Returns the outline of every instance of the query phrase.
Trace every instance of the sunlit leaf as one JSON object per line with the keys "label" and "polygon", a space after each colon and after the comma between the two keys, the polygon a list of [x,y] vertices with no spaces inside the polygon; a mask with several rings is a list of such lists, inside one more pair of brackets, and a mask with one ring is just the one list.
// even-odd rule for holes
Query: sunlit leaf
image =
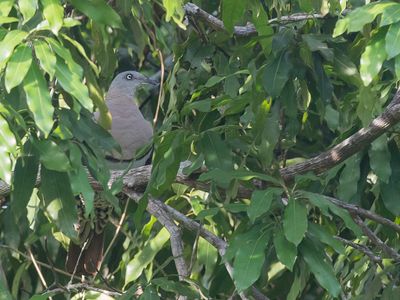
{"label": "sunlit leaf", "polygon": [[14,52],[10,58],[8,62],[7,67],[5,74],[5,85],[8,92],[13,88],[19,85],[25,77],[30,67],[32,60],[32,52],[31,48],[23,44],[16,48]]}
{"label": "sunlit leaf", "polygon": [[50,96],[45,79],[43,75],[35,63],[32,63],[28,72],[26,76],[23,81],[23,88],[25,92],[27,104],[31,112],[32,112],[37,125],[42,132],[47,136],[52,128],[53,124],[53,115],[54,109],[52,105]]}
{"label": "sunlit leaf", "polygon": [[[385,47],[387,55],[387,59],[390,59],[400,54],[400,45],[399,47],[400,39],[400,22],[396,22],[398,23],[393,24],[390,26],[385,38]],[[399,6],[399,14],[400,12],[400,4]]]}
{"label": "sunlit leaf", "polygon": [[8,124],[1,114],[0,117],[0,178],[10,184],[11,174],[11,159],[10,155],[16,151],[16,140],[14,135],[10,129]]}
{"label": "sunlit leaf", "polygon": [[34,45],[35,54],[36,56],[39,60],[41,68],[49,74],[51,79],[53,78],[55,71],[56,61],[56,57],[47,43],[41,40],[35,40]]}
{"label": "sunlit leaf", "polygon": [[56,36],[61,28],[63,23],[64,10],[59,0],[41,0],[42,3],[44,8],[43,9],[43,14],[46,19],[49,23],[52,31]]}
{"label": "sunlit leaf", "polygon": [[15,47],[20,43],[27,37],[28,33],[20,30],[12,30],[14,31],[9,31],[0,43],[0,72],[4,68],[8,60],[11,56]]}
{"label": "sunlit leaf", "polygon": [[25,23],[29,21],[34,15],[35,14],[38,7],[38,0],[19,0],[18,3],[19,7],[24,19],[23,23]]}

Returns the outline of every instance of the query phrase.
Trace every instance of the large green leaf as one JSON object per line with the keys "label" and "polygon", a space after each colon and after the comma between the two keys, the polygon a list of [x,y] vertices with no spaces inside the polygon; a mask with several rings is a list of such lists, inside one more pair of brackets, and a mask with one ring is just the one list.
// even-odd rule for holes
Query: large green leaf
{"label": "large green leaf", "polygon": [[222,19],[226,28],[228,32],[232,33],[234,28],[235,23],[237,23],[242,17],[246,7],[246,1],[238,0],[223,0],[222,3]]}
{"label": "large green leaf", "polygon": [[292,68],[292,65],[290,60],[290,56],[287,52],[283,51],[275,58],[268,64],[264,67],[262,74],[262,81],[264,88],[270,96],[275,97],[279,96],[282,90],[289,78],[290,73]]}
{"label": "large green leaf", "polygon": [[331,263],[328,260],[324,255],[323,251],[320,252],[321,248],[316,248],[313,242],[309,239],[305,239],[300,245],[299,249],[303,257],[309,268],[314,275],[316,279],[322,287],[326,289],[333,297],[337,297],[342,290],[340,284],[335,276]]}
{"label": "large green leaf", "polygon": [[271,232],[267,230],[262,233],[254,234],[252,238],[244,241],[238,249],[236,253],[234,263],[233,278],[236,286],[239,291],[242,291],[248,288],[259,278],[261,270],[265,260],[265,255],[264,251],[269,241]]}
{"label": "large green leaf", "polygon": [[360,61],[360,74],[363,82],[365,86],[369,85],[379,72],[387,56],[385,45],[385,36],[386,30],[379,30],[379,32],[373,36],[373,37],[366,47],[364,52],[362,53]]}
{"label": "large green leaf", "polygon": [[23,16],[24,19],[23,24],[29,21],[34,15],[38,7],[38,0],[19,0],[18,3],[20,11]]}
{"label": "large green leaf", "polygon": [[13,31],[9,31],[0,43],[0,71],[2,71],[11,55],[12,55],[14,48],[20,43],[27,37],[28,33],[20,30],[11,30]]}
{"label": "large green leaf", "polygon": [[391,174],[388,184],[381,183],[381,193],[383,202],[386,208],[393,214],[397,216],[400,215],[400,201],[398,200],[398,196],[400,193],[400,154],[396,146],[390,145],[389,149],[391,158],[390,161]]}
{"label": "large green leaf", "polygon": [[199,145],[205,157],[206,166],[211,170],[216,168],[223,170],[233,170],[232,155],[230,149],[226,143],[221,138],[215,131],[205,132],[202,138]]}
{"label": "large green leaf", "polygon": [[[205,239],[201,238],[200,238],[198,242],[197,257],[197,263],[200,265],[204,265],[205,271],[203,277],[206,282],[209,278],[210,279],[213,274],[214,269],[215,269],[218,258],[218,250],[207,241]],[[211,226],[205,226],[205,228],[211,231],[213,231],[212,230]]]}
{"label": "large green leaf", "polygon": [[352,198],[356,195],[358,188],[358,182],[360,178],[360,170],[361,156],[358,154],[351,157],[345,161],[345,166],[342,171],[340,175],[338,189],[337,194],[340,199],[347,202],[351,202]]}
{"label": "large green leaf", "polygon": [[103,24],[112,26],[118,28],[124,28],[120,17],[110,6],[106,4],[106,1],[102,0],[88,0],[84,1],[76,0],[68,0],[75,8],[82,12],[94,21]]}
{"label": "large green leaf", "polygon": [[399,21],[400,21],[400,5],[399,3],[389,2],[391,4],[386,7],[384,7],[383,13],[381,19],[380,26],[383,26],[395,23]]}
{"label": "large green leaf", "polygon": [[391,159],[391,155],[389,151],[388,144],[388,137],[384,134],[371,143],[371,147],[368,152],[370,160],[370,164],[371,168],[375,173],[378,176],[379,180],[385,183],[388,183],[391,176],[392,171],[390,163]]}
{"label": "large green leaf", "polygon": [[26,45],[22,44],[17,47],[14,52],[10,58],[8,62],[7,67],[5,74],[5,86],[8,92],[14,87],[20,84],[25,77],[29,69],[32,62],[32,52],[31,48]]}
{"label": "large green leaf", "polygon": [[8,123],[0,113],[0,147],[3,149],[0,152],[0,178],[8,183],[10,182],[11,176],[11,159],[10,155],[16,151],[16,140],[14,135],[10,129]]}
{"label": "large green leaf", "polygon": [[42,3],[44,8],[43,9],[43,14],[46,19],[49,23],[52,32],[56,35],[57,35],[63,24],[64,10],[59,0],[41,0]]}
{"label": "large green leaf", "polygon": [[0,16],[8,16],[9,12],[10,12],[15,1],[16,0],[1,0],[0,3]]}
{"label": "large green leaf", "polygon": [[52,171],[42,167],[41,170],[41,183],[40,190],[42,193],[48,211],[51,217],[58,225],[61,231],[71,238],[76,238],[77,233],[73,226],[77,221],[76,201],[70,187],[69,179],[67,173]]}
{"label": "large green leaf", "polygon": [[297,255],[297,249],[295,245],[286,239],[282,230],[280,230],[275,232],[274,237],[274,244],[276,253],[278,258],[288,269],[292,271]]}
{"label": "large green leaf", "polygon": [[49,45],[45,42],[41,40],[35,40],[34,43],[35,54],[36,56],[39,60],[41,68],[49,74],[51,80],[53,78],[55,71],[56,62],[57,62],[56,56],[51,49]]}
{"label": "large green leaf", "polygon": [[288,204],[285,209],[283,223],[283,227],[285,236],[288,241],[292,242],[296,246],[302,241],[307,230],[308,225],[307,216],[307,209],[305,205],[301,203],[302,202],[291,197]]}
{"label": "large green leaf", "polygon": [[27,214],[27,205],[29,201],[36,183],[38,172],[39,161],[37,155],[34,150],[30,141],[27,141],[24,145],[23,153],[17,160],[14,170],[13,182],[12,186],[11,199],[11,207],[15,216],[17,221],[22,216]]}
{"label": "large green leaf", "polygon": [[308,228],[309,226],[309,233],[323,243],[328,245],[332,247],[337,253],[345,255],[345,249],[344,247],[338,240],[334,239],[332,233],[328,232],[322,225],[315,224],[310,222]]}
{"label": "large green leaf", "polygon": [[265,213],[269,210],[273,200],[282,193],[282,190],[278,188],[268,188],[270,189],[262,190],[257,190],[253,191],[250,204],[247,211],[249,218],[254,224],[255,219],[257,218]]}
{"label": "large green leaf", "polygon": [[[387,58],[390,59],[400,54],[400,44],[399,46],[400,40],[400,22],[391,25],[390,26],[386,35],[385,40],[385,47],[387,55]],[[399,7],[400,9],[400,5],[399,3]]]}
{"label": "large green leaf", "polygon": [[93,103],[89,96],[89,92],[87,86],[83,84],[78,75],[72,72],[62,60],[58,59],[57,62],[55,72],[56,77],[63,88],[65,90],[76,98],[87,110],[92,111],[93,109]]}
{"label": "large green leaf", "polygon": [[163,248],[165,244],[169,239],[170,235],[166,229],[162,228],[157,234],[156,236],[148,240],[142,249],[138,251],[131,261],[130,260],[126,267],[125,278],[125,287],[129,283],[137,279],[142,273],[145,268],[151,263],[158,252]]}
{"label": "large green leaf", "polygon": [[36,63],[32,63],[28,72],[26,76],[23,81],[23,88],[25,92],[27,104],[34,117],[36,124],[41,131],[47,136],[50,132],[52,128],[53,124],[53,118],[54,108],[52,105],[50,95],[48,89],[47,84],[43,75],[37,66]]}
{"label": "large green leaf", "polygon": [[69,160],[66,154],[60,146],[53,141],[49,140],[43,140],[39,141],[35,141],[34,145],[38,150],[41,162],[47,169],[57,171],[68,171],[72,168]]}
{"label": "large green leaf", "polygon": [[188,299],[195,299],[199,297],[199,294],[194,290],[188,286],[182,283],[166,279],[167,278],[157,278],[152,280],[152,283],[165,291],[169,292],[173,292],[175,295],[179,295],[188,297]]}
{"label": "large green leaf", "polygon": [[166,15],[165,17],[167,22],[169,22],[171,18],[175,21],[175,23],[183,29],[187,28],[186,27],[182,22],[185,12],[184,12],[182,0],[162,0],[164,8],[165,6],[166,11]]}

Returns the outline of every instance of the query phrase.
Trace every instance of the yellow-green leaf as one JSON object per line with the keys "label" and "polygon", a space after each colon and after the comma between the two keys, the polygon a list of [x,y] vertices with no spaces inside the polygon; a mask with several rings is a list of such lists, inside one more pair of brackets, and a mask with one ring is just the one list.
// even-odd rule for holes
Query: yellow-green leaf
{"label": "yellow-green leaf", "polygon": [[53,77],[55,72],[56,60],[56,56],[53,52],[50,47],[46,42],[39,40],[35,40],[34,45],[35,52],[36,56],[39,60],[41,68],[49,74],[51,80]]}
{"label": "yellow-green leaf", "polygon": [[48,89],[45,79],[43,75],[40,71],[37,65],[33,63],[30,68],[26,76],[23,81],[24,85],[23,87],[26,94],[26,98],[27,104],[34,117],[36,124],[41,131],[47,136],[52,128],[53,124],[53,115],[54,109],[51,102],[51,98]]}
{"label": "yellow-green leaf", "polygon": [[30,20],[34,15],[38,7],[38,0],[19,0],[18,3],[20,10],[21,14],[22,14],[24,19],[23,24]]}
{"label": "yellow-green leaf", "polygon": [[41,0],[42,3],[44,8],[43,9],[43,14],[46,19],[49,23],[52,32],[56,35],[62,26],[63,23],[64,11],[63,7],[61,5],[59,0]]}
{"label": "yellow-green leaf", "polygon": [[23,44],[17,47],[8,62],[5,74],[5,86],[8,93],[14,87],[20,84],[25,77],[29,69],[32,62],[32,53],[31,48]]}
{"label": "yellow-green leaf", "polygon": [[8,123],[0,113],[0,178],[10,184],[11,174],[11,168],[12,164],[10,154],[15,153],[16,147],[16,140],[14,135],[10,129]]}
{"label": "yellow-green leaf", "polygon": [[27,37],[28,33],[20,30],[12,30],[14,31],[9,31],[2,41],[0,43],[0,71],[2,71],[11,55],[12,55],[14,49],[21,41]]}

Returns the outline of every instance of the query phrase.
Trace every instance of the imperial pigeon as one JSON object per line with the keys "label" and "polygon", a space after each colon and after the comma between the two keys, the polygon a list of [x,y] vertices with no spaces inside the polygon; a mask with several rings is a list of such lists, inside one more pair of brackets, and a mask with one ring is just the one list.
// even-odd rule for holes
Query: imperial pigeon
{"label": "imperial pigeon", "polygon": [[[135,155],[137,150],[149,143],[153,135],[153,129],[151,123],[144,118],[135,100],[136,92],[139,87],[143,85],[157,85],[157,82],[135,71],[127,71],[119,74],[114,78],[108,91],[106,97],[106,103],[112,119],[110,132],[114,139],[121,146],[121,151],[114,151],[105,155],[110,164],[110,169],[123,169],[132,162],[133,167],[144,165],[151,155],[151,151],[139,159]],[[89,219],[85,218],[85,203],[82,197],[77,197],[78,217],[79,222],[78,227],[79,245],[71,241],[67,255],[66,268],[68,272],[84,275],[93,275],[98,272],[103,258],[104,230],[113,209],[106,200],[102,198],[100,193],[96,193],[94,199],[94,204],[93,217]],[[99,115],[96,111],[95,116],[96,120],[99,120]]]}

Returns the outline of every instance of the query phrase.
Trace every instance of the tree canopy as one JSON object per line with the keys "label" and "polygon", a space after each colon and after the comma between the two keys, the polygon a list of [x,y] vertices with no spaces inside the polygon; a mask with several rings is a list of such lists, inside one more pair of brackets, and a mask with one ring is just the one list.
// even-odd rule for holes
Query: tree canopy
{"label": "tree canopy", "polygon": [[[400,3],[395,1],[329,0],[221,0],[188,2],[181,0],[1,0],[0,10],[0,299],[201,299],[395,299],[399,295],[400,267],[400,155],[399,150],[400,92],[397,87],[400,76]],[[154,153],[151,165],[124,171],[109,171],[104,154],[119,147],[108,132],[112,120],[103,98],[112,79],[118,72],[132,69],[161,80],[158,92],[142,89],[138,96],[142,112],[154,125]],[[75,196],[83,195],[88,213],[93,209],[94,192],[100,192],[114,207],[113,219],[107,228],[105,257],[97,277],[84,279],[64,271],[67,243],[77,238]],[[94,110],[101,112],[99,125],[93,119]]]}

